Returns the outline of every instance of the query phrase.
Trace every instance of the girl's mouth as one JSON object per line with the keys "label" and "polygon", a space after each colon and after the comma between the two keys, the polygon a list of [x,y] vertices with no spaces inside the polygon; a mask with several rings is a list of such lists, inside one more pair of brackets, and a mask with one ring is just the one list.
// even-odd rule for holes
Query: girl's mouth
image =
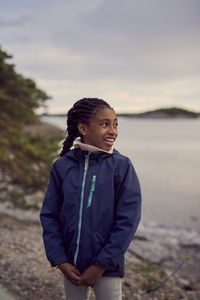
{"label": "girl's mouth", "polygon": [[114,138],[109,138],[105,139],[106,144],[110,146],[112,146],[114,144],[115,140]]}

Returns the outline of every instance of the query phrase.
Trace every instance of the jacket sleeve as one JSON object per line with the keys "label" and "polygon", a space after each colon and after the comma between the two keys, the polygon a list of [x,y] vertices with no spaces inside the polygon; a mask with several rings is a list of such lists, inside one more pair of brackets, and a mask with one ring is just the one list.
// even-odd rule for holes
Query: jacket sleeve
{"label": "jacket sleeve", "polygon": [[124,254],[128,247],[135,233],[139,223],[141,216],[141,193],[139,181],[131,162],[128,159],[128,163],[121,165],[120,170],[116,178],[116,182],[115,186],[116,192],[116,197],[115,218],[113,226],[105,245],[96,258],[95,263],[101,266],[106,269],[114,270],[117,265],[123,260]]}
{"label": "jacket sleeve", "polygon": [[40,214],[40,218],[43,229],[43,239],[47,257],[53,267],[61,263],[68,261],[62,233],[62,227],[59,218],[60,213],[63,199],[62,188],[62,181],[56,168],[55,163],[51,170],[50,174],[50,178],[48,186]]}

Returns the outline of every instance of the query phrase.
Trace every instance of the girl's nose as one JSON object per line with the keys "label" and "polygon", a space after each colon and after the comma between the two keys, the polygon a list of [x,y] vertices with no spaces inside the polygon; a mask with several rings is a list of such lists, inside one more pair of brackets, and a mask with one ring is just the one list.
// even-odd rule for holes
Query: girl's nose
{"label": "girl's nose", "polygon": [[117,128],[115,128],[115,127],[111,125],[110,127],[109,125],[109,133],[113,135],[117,134]]}

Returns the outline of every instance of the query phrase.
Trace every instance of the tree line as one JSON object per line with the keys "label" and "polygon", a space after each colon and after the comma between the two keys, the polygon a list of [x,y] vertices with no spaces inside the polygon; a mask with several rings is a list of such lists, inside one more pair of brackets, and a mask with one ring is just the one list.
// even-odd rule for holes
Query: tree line
{"label": "tree line", "polygon": [[47,184],[50,167],[57,154],[58,148],[58,142],[62,137],[48,137],[37,134],[37,135],[24,134],[23,128],[27,125],[33,124],[39,120],[34,110],[45,104],[46,100],[51,98],[45,92],[38,88],[35,82],[31,79],[18,74],[15,69],[15,65],[9,62],[13,57],[0,47],[0,132],[0,191],[9,191],[9,185],[19,186],[22,190],[30,193],[35,190],[43,190]]}

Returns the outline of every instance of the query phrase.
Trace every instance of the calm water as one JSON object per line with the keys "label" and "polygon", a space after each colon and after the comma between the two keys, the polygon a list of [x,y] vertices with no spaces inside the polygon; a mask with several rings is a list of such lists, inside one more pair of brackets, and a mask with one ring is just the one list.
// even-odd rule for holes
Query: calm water
{"label": "calm water", "polygon": [[[115,146],[121,153],[130,157],[134,165],[140,179],[143,197],[143,222],[154,222],[166,225],[172,225],[191,226],[195,228],[200,228],[200,119],[195,120],[189,119],[165,120],[141,119],[129,119],[120,117],[119,120],[119,136]],[[43,117],[43,120],[56,125],[65,130],[66,119],[62,117]]]}

